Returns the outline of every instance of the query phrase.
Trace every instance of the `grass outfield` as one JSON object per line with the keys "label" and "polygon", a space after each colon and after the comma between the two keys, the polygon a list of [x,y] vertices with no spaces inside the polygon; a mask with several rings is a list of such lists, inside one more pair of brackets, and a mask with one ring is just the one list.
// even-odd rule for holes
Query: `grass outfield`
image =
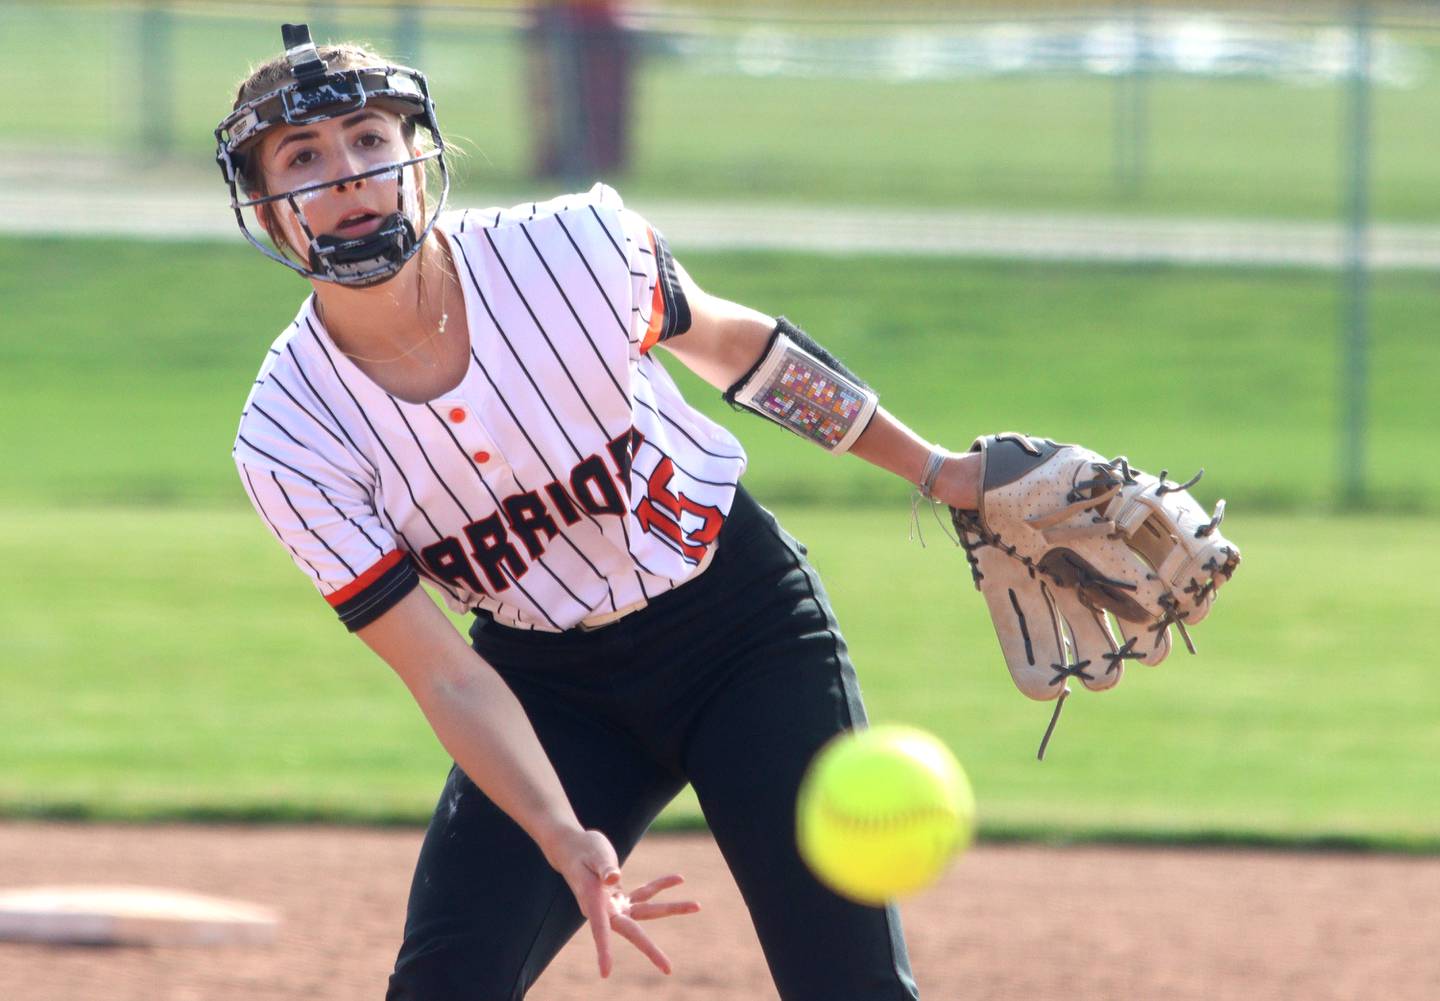
{"label": "grass outfield", "polygon": [[[1226,495],[1236,510],[1326,505],[1333,498],[1337,463],[1338,277],[1318,272],[1114,267],[953,260],[685,253],[683,233],[674,237],[696,280],[720,294],[803,323],[880,390],[883,402],[928,437],[962,448],[979,432],[1013,427],[1128,453],[1139,466],[1188,473],[1203,464],[1211,473],[1197,491],[1204,500]],[[243,504],[228,453],[245,395],[269,343],[293,316],[306,286],[245,246],[15,238],[0,240],[0,302],[5,303],[5,336],[0,339],[0,451],[10,475],[0,478],[0,505]],[[1432,274],[1389,274],[1375,279],[1369,471],[1376,499],[1391,510],[1440,511],[1440,467],[1416,461],[1416,442],[1440,425],[1440,341],[1432,336],[1440,291]],[[756,418],[731,413],[714,391],[681,372],[689,399],[739,433],[753,457],[747,481],[757,493],[777,500],[859,504],[893,502],[900,484],[863,463],[834,459]]]}
{"label": "grass outfield", "polygon": [[[1284,516],[1263,512],[1327,505],[1334,466],[1336,278],[1312,272],[1113,268],[953,261],[686,253],[687,267],[712,290],[801,320],[876,384],[887,404],[927,436],[961,445],[976,431],[1018,426],[1129,452],[1139,465],[1213,469],[1198,493],[1231,498],[1227,532],[1245,548],[1247,563],[1214,620],[1195,631],[1203,656],[1135,673],[1116,693],[1073,699],[1045,764],[1031,760],[1049,710],[1014,693],[958,553],[907,545],[904,487],[858,462],[832,459],[758,420],[726,413],[713,392],[686,378],[693,399],[741,433],[753,458],[747,483],[811,544],[852,642],[875,717],[932,726],[956,748],[976,779],[989,835],[1215,838],[1440,849],[1439,695],[1427,675],[1437,636],[1437,584],[1413,560],[1440,544],[1434,518]],[[292,314],[304,287],[245,247],[32,239],[0,241],[0,297],[7,322],[0,343],[0,559],[9,580],[0,624],[0,813],[414,820],[427,813],[444,769],[444,756],[398,679],[342,631],[245,505],[227,455],[239,409],[265,347]],[[1416,461],[1418,444],[1440,422],[1434,276],[1389,274],[1375,284],[1371,467],[1378,498],[1393,510],[1440,511],[1440,472]],[[668,822],[693,823],[694,804],[683,800]]]}
{"label": "grass outfield", "polygon": [[[1440,691],[1432,682],[1440,583],[1412,555],[1440,549],[1440,524],[1420,519],[1279,517],[1237,514],[1228,525],[1248,561],[1211,620],[1194,631],[1201,657],[1178,653],[1159,669],[1133,668],[1118,690],[1071,699],[1044,764],[1033,759],[1050,707],[1026,701],[1013,689],[961,556],[932,532],[929,549],[906,543],[906,506],[847,513],[781,505],[781,518],[811,547],[852,644],[873,718],[932,727],[958,752],[976,784],[986,835],[1242,840],[1440,850]],[[447,761],[399,680],[343,629],[248,512],[109,508],[60,510],[10,507],[0,519],[0,560],[18,586],[0,608],[0,814],[18,815],[418,821],[428,815]],[[669,824],[695,824],[694,802],[684,798],[665,818]]]}
{"label": "grass outfield", "polygon": [[[628,174],[610,178],[631,195],[948,206],[970,206],[1331,218],[1341,210],[1343,85],[1286,83],[1157,75],[1145,89],[1145,179],[1138,191],[1121,191],[1114,180],[1116,113],[1123,99],[1112,78],[1053,74],[879,84],[874,81],[743,76],[656,51],[641,62],[634,87],[633,162]],[[164,100],[139,94],[141,32],[148,28],[134,7],[10,4],[0,5],[0,56],[19,88],[0,110],[0,144],[45,158],[77,152],[109,157],[135,151],[141,115],[165,115]],[[421,62],[431,77],[443,127],[475,154],[465,176],[477,190],[526,192],[536,101],[526,86],[527,63],[516,33],[460,15],[430,12]],[[276,55],[275,9],[245,15],[228,6],[174,18],[170,48],[156,58],[182,86],[165,88],[177,159],[214,178],[212,130],[249,65]],[[1432,167],[1440,158],[1440,131],[1431,126],[1440,91],[1440,32],[1392,30],[1385,36],[1419,52],[1420,72],[1413,88],[1376,87],[1373,120],[1373,209],[1381,219],[1440,220],[1440,191]],[[387,49],[395,44],[391,12],[311,11],[317,37],[361,37]],[[65,38],[62,54],[48,39]]]}

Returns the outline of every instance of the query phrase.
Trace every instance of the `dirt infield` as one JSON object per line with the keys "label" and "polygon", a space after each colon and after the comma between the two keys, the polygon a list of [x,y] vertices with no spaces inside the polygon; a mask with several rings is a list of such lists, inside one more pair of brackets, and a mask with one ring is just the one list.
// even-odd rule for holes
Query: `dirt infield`
{"label": "dirt infield", "polygon": [[[940,886],[904,906],[906,929],[923,997],[937,1001],[957,999],[1388,999],[1440,999],[1440,859],[1241,851],[981,846],[954,867]],[[143,827],[0,823],[0,889],[55,882],[139,883],[234,896],[280,909],[285,921],[273,946],[177,949],[54,947],[0,943],[0,997],[17,1001],[379,1000],[398,939],[409,875],[421,832],[335,828]],[[759,1001],[776,998],[739,896],[712,842],[702,836],[655,836],[644,842],[626,869],[631,883],[673,869],[684,872],[705,909],[700,915],[651,926],[677,966],[671,979],[656,974],[633,952],[624,952],[610,981],[597,980],[587,940],[576,938],[529,995],[538,1001]]]}

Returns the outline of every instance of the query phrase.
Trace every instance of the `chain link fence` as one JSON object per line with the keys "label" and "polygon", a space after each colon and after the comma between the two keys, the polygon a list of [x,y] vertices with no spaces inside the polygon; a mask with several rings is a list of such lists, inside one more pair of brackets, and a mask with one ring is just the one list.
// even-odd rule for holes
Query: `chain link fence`
{"label": "chain link fence", "polygon": [[[0,222],[8,229],[204,235],[230,226],[218,201],[212,132],[249,67],[278,53],[281,20],[308,20],[317,40],[361,39],[430,75],[441,124],[462,152],[457,198],[463,204],[508,203],[606,180],[674,230],[677,246],[899,253],[1100,262],[1133,266],[1198,265],[1335,270],[1338,311],[1335,332],[1317,332],[1317,346],[1336,354],[1337,497],[1366,501],[1374,271],[1440,271],[1440,3],[1093,3],[925,4],[750,3],[626,4],[605,0],[557,4],[418,3],[10,2],[0,6],[0,49],[12,86],[0,114]],[[1381,332],[1392,352],[1429,340],[1434,318],[1410,316]]]}
{"label": "chain link fence", "polygon": [[[166,180],[210,170],[211,132],[248,67],[277,53],[280,20],[308,18],[318,39],[361,38],[431,74],[442,124],[472,154],[464,176],[470,189],[529,196],[535,183],[580,183],[599,173],[646,197],[1332,220],[1343,210],[1350,128],[1343,110],[1359,51],[1355,7],[1316,3],[1205,8],[1164,4],[928,7],[804,5],[645,7],[599,2],[561,5],[266,3],[20,3],[0,5],[0,44],[15,91],[0,113],[0,155],[13,175],[17,159],[47,176],[66,171],[80,177],[133,172]],[[1373,101],[1371,210],[1379,221],[1440,223],[1440,132],[1432,124],[1440,100],[1440,3],[1371,9],[1366,76]]]}

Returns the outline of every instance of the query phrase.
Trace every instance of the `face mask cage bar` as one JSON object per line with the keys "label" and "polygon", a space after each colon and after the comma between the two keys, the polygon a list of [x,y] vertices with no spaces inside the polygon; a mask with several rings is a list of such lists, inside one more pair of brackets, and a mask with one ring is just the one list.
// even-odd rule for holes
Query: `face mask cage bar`
{"label": "face mask cage bar", "polygon": [[[426,241],[447,201],[450,183],[441,136],[424,74],[410,68],[387,66],[328,72],[305,35],[310,60],[297,66],[297,81],[238,106],[215,130],[218,162],[231,195],[231,206],[243,236],[266,256],[308,278],[355,286],[373,285],[395,275]],[[247,159],[266,130],[282,125],[306,125],[351,115],[371,104],[403,116],[429,132],[434,147],[420,155],[359,173],[273,194],[250,198],[245,179]],[[316,234],[307,221],[299,199],[308,194],[392,173],[396,176],[397,212],[385,219],[378,231],[349,241]],[[243,211],[283,201],[291,207],[308,241],[308,261],[298,261],[261,242],[248,225]],[[418,237],[406,205],[407,172],[432,160],[437,163],[442,181],[440,197]]]}

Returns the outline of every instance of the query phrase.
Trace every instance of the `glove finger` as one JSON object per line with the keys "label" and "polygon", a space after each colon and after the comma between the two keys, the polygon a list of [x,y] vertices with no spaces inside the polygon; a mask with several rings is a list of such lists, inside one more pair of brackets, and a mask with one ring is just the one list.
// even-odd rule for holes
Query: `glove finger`
{"label": "glove finger", "polygon": [[1128,648],[1138,654],[1137,658],[1141,663],[1151,666],[1159,665],[1171,651],[1171,638],[1169,625],[1158,628],[1159,619],[1149,622],[1138,622],[1117,618],[1117,622],[1124,637]]}
{"label": "glove finger", "polygon": [[1240,562],[1240,549],[1214,531],[1208,543],[1188,558],[1175,573],[1173,581],[1181,606],[1186,612],[1185,623],[1193,625],[1207,617],[1218,595],[1218,588],[1227,582]]}
{"label": "glove finger", "polygon": [[1217,588],[1228,581],[1241,560],[1239,550],[1218,531],[1224,512],[1224,501],[1218,502],[1213,515],[1206,512],[1187,490],[1138,471],[1105,510],[1136,555],[1153,569],[1161,589],[1172,597],[1187,624],[1197,624],[1209,615]]}
{"label": "glove finger", "polygon": [[1066,671],[1080,680],[1088,690],[1101,691],[1112,687],[1120,681],[1125,657],[1105,615],[1085,605],[1076,591],[1066,588],[1056,588],[1048,592],[1059,614],[1068,627],[1072,648],[1072,657]]}
{"label": "glove finger", "polygon": [[994,550],[981,550],[976,563],[983,578],[983,593],[1008,667],[1016,687],[1029,698],[1045,701],[1056,699],[1063,689],[1061,665],[1067,662],[1066,642],[1061,622],[1045,592],[1045,585],[1021,564]]}

